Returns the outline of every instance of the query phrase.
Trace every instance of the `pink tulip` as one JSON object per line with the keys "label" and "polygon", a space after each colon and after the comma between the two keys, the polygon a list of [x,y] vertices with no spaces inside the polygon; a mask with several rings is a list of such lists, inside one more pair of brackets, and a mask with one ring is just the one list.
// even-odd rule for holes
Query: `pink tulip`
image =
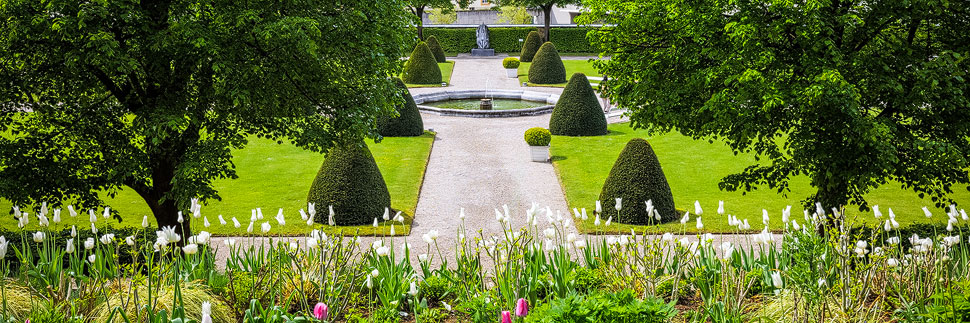
{"label": "pink tulip", "polygon": [[501,314],[501,323],[512,323],[511,313],[508,311],[502,311]]}
{"label": "pink tulip", "polygon": [[529,308],[528,302],[524,298],[520,298],[517,302],[515,310],[515,315],[520,317],[524,317],[527,316]]}
{"label": "pink tulip", "polygon": [[325,320],[329,317],[328,316],[329,309],[327,305],[323,303],[317,303],[314,308],[314,316],[319,320]]}

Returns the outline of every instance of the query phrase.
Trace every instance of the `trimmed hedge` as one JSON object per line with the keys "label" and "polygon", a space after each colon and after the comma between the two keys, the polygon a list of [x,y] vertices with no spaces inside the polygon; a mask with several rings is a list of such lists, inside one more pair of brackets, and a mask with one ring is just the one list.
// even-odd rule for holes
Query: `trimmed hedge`
{"label": "trimmed hedge", "polygon": [[[155,242],[157,228],[151,227],[146,229],[131,227],[116,228],[99,226],[99,235],[92,234],[89,227],[77,227],[77,237],[73,238],[76,252],[84,252],[84,241],[88,238],[99,239],[101,235],[110,233],[115,235],[116,245],[125,251],[116,253],[119,263],[123,265],[128,265],[135,262],[132,253],[128,252],[124,240],[128,236],[135,236],[137,246],[149,245]],[[34,256],[39,253],[40,244],[33,242],[31,234],[37,231],[30,231],[22,236],[20,231],[5,230],[0,230],[0,236],[4,236],[9,244],[8,251],[4,258],[9,265],[12,273],[16,273],[20,265],[20,261],[12,247],[21,248],[23,242],[22,237],[26,240],[27,247],[32,249]],[[67,239],[71,238],[70,226],[57,231],[45,233],[45,242],[54,239],[57,246],[64,249]],[[192,232],[196,234],[205,229],[195,228]],[[144,264],[146,259],[141,259],[137,262]],[[200,252],[207,249],[200,247]]]}
{"label": "trimmed hedge", "polygon": [[386,137],[406,137],[419,136],[424,133],[423,120],[413,98],[408,89],[403,81],[399,79],[395,79],[396,84],[403,95],[405,101],[403,105],[395,107],[399,116],[393,117],[385,116],[378,119],[377,124],[377,129],[381,136]]}
{"label": "trimmed hedge", "polygon": [[545,42],[536,54],[532,63],[529,69],[528,78],[530,83],[539,84],[558,84],[566,82],[565,68],[560,56],[554,44],[550,42]]}
{"label": "trimmed hedge", "polygon": [[594,136],[608,134],[607,122],[596,95],[585,75],[581,73],[575,73],[567,84],[555,106],[550,117],[549,128],[553,135],[576,136]]}
{"label": "trimmed hedge", "polygon": [[520,66],[520,62],[517,58],[511,57],[507,57],[505,58],[504,58],[502,63],[504,68],[509,69],[515,69],[519,67]]}
{"label": "trimmed hedge", "polygon": [[523,62],[532,62],[536,53],[542,44],[541,37],[537,31],[531,31],[528,35],[524,43],[520,52],[520,60]]}
{"label": "trimmed hedge", "polygon": [[307,202],[314,203],[319,211],[314,218],[314,222],[327,224],[329,215],[328,206],[332,206],[335,213],[334,219],[337,225],[361,225],[371,223],[375,217],[380,216],[386,207],[390,206],[390,195],[381,173],[367,145],[361,142],[337,145],[329,151],[310,189]]}
{"label": "trimmed hedge", "polygon": [[409,59],[405,65],[402,78],[405,83],[412,84],[437,84],[442,82],[442,74],[433,53],[425,42],[419,42],[411,54]]}
{"label": "trimmed hedge", "polygon": [[548,146],[551,141],[551,135],[550,131],[544,128],[539,127],[535,127],[527,130],[524,134],[524,138],[528,145],[533,146]]}
{"label": "trimmed hedge", "polygon": [[[426,38],[434,36],[442,49],[446,53],[469,53],[476,45],[475,28],[455,28],[427,27],[422,30]],[[530,33],[538,30],[534,27],[489,27],[489,43],[496,53],[508,53],[512,55],[521,53],[524,42],[519,42],[519,39],[527,40]],[[553,27],[551,31],[551,40],[562,53],[593,53],[598,51],[586,39],[586,34],[593,28],[579,27]]]}
{"label": "trimmed hedge", "polygon": [[[661,217],[661,223],[676,221],[679,217],[674,206],[674,202],[670,188],[658,159],[649,143],[641,138],[634,138],[629,141],[616,160],[605,182],[599,198],[602,202],[603,210],[602,218],[606,219],[612,216],[615,222],[630,224],[647,224],[651,222],[651,214],[647,214],[644,203],[650,199]],[[622,198],[622,208],[618,213],[614,207],[616,198]],[[653,219],[651,223],[658,223]]]}
{"label": "trimmed hedge", "polygon": [[439,43],[438,42],[436,37],[430,36],[425,40],[428,46],[435,58],[438,63],[446,63],[446,56]]}

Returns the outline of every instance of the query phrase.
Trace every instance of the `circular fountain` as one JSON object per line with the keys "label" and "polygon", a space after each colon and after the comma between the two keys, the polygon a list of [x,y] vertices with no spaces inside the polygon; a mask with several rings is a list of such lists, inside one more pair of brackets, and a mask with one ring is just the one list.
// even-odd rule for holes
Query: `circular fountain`
{"label": "circular fountain", "polygon": [[420,111],[448,116],[481,117],[505,117],[528,116],[550,113],[558,100],[560,95],[547,93],[516,90],[448,90],[430,93],[413,94],[413,97]]}

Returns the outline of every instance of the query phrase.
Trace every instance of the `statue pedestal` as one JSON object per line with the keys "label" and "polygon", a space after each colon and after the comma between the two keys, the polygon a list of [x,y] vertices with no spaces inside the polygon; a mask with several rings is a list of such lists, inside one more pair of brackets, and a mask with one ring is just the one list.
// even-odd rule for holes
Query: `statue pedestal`
{"label": "statue pedestal", "polygon": [[495,54],[494,49],[481,49],[475,48],[477,49],[472,49],[471,54],[473,56],[494,56]]}

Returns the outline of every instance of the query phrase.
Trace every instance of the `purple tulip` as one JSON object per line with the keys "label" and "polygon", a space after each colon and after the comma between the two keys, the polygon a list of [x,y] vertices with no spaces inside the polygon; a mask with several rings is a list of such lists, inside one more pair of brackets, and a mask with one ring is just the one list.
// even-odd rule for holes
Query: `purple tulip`
{"label": "purple tulip", "polygon": [[319,320],[327,320],[328,316],[329,309],[327,305],[323,303],[317,303],[314,308],[314,316]]}
{"label": "purple tulip", "polygon": [[517,302],[515,310],[515,315],[520,317],[524,317],[527,316],[529,308],[528,302],[524,298],[520,298]]}
{"label": "purple tulip", "polygon": [[512,323],[511,313],[508,311],[502,311],[501,314],[501,323]]}

